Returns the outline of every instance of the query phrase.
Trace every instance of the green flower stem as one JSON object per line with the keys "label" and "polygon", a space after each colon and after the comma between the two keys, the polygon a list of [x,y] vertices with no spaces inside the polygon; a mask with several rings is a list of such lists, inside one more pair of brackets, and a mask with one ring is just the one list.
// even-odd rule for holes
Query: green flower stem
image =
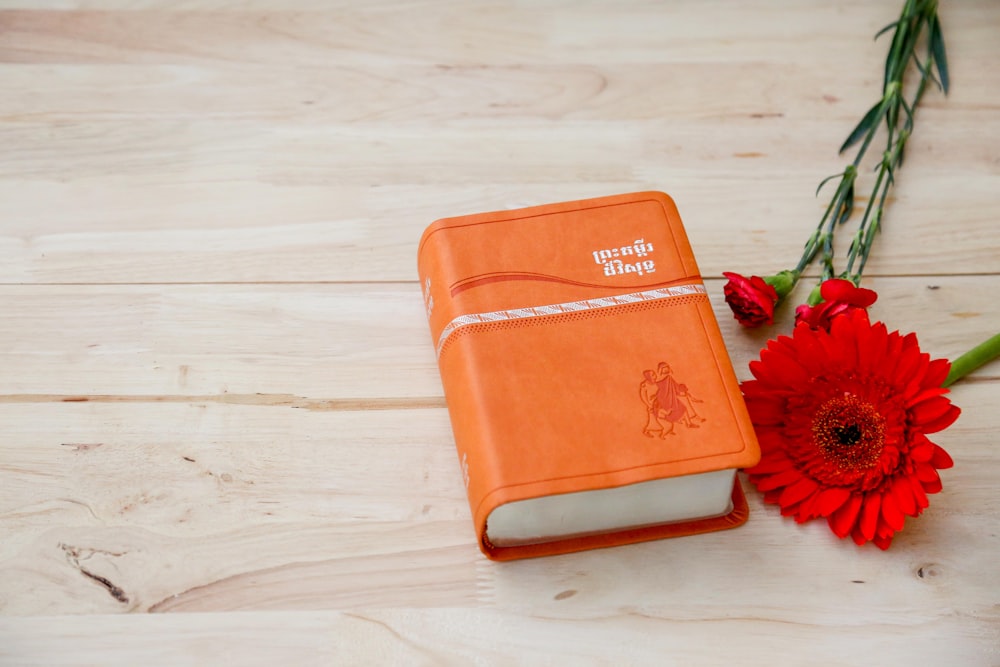
{"label": "green flower stem", "polygon": [[[840,153],[857,144],[856,155],[843,171],[823,179],[817,189],[817,195],[827,182],[837,179],[837,186],[817,226],[804,245],[801,257],[795,268],[781,272],[772,278],[781,299],[785,294],[778,284],[791,290],[807,267],[819,257],[822,264],[821,283],[834,277],[834,235],[838,227],[849,219],[854,208],[858,169],[883,124],[887,131],[886,148],[877,169],[876,182],[849,250],[846,270],[839,275],[859,285],[864,267],[880,228],[890,188],[897,170],[903,162],[903,149],[913,129],[913,114],[930,82],[935,82],[947,94],[949,82],[943,35],[937,13],[938,0],[906,0],[899,18],[876,34],[876,38],[890,30],[894,32],[885,63],[882,96],[865,114],[841,146]],[[912,62],[921,74],[911,105],[905,100],[903,80]],[[822,300],[818,287],[810,293],[809,304],[814,305]],[[927,49],[923,64],[917,54],[918,45],[925,42]]]}
{"label": "green flower stem", "polygon": [[[903,162],[904,150],[907,141],[912,133],[914,125],[914,112],[924,93],[930,76],[930,68],[934,63],[934,53],[929,53],[927,66],[919,66],[923,74],[911,104],[907,105],[900,92],[902,87],[896,86],[889,90],[882,101],[893,113],[886,116],[886,124],[888,132],[888,146],[878,167],[875,185],[848,253],[847,266],[842,276],[858,285],[873,244],[880,229],[886,201],[889,191],[894,183],[894,175]],[[896,129],[900,110],[905,113],[905,119],[902,128]],[[853,270],[856,261],[858,265],[857,270]]]}
{"label": "green flower stem", "polygon": [[[876,37],[893,28],[892,44],[886,57],[882,96],[868,111],[841,146],[840,153],[860,142],[855,157],[842,173],[823,179],[816,193],[828,182],[839,177],[838,185],[816,229],[807,242],[796,271],[801,272],[819,255],[823,267],[820,283],[835,276],[833,238],[837,227],[849,218],[853,210],[855,185],[859,166],[882,125],[887,130],[886,148],[878,166],[876,180],[848,253],[846,270],[839,275],[859,285],[863,270],[881,225],[889,190],[893,184],[896,171],[902,164],[905,145],[913,130],[914,112],[930,82],[936,82],[946,94],[948,89],[948,74],[943,37],[937,14],[937,0],[906,0],[899,19],[882,30]],[[905,99],[903,81],[912,61],[921,75],[916,92],[910,104]],[[917,49],[925,33],[927,48],[923,64],[917,54]]]}
{"label": "green flower stem", "polygon": [[[833,236],[837,223],[847,219],[853,206],[854,186],[857,176],[857,169],[855,165],[849,165],[842,173],[833,175],[821,182],[817,191],[834,178],[841,177],[836,190],[817,227],[805,245],[804,251],[795,271],[801,273],[813,260],[817,254],[822,253],[824,280],[833,276]],[[863,148],[871,141],[869,136]],[[873,130],[870,136],[874,136]]]}
{"label": "green flower stem", "polygon": [[947,387],[989,362],[1000,356],[1000,334],[997,334],[959,357],[952,362],[950,371],[942,386]]}
{"label": "green flower stem", "polygon": [[[910,128],[905,128],[900,133],[894,144],[885,153],[879,166],[875,185],[848,253],[847,266],[842,276],[859,285],[863,271],[875,239],[880,230],[887,197],[893,182],[893,173],[902,161],[903,149],[910,134]],[[859,261],[857,271],[853,271],[855,261]]]}

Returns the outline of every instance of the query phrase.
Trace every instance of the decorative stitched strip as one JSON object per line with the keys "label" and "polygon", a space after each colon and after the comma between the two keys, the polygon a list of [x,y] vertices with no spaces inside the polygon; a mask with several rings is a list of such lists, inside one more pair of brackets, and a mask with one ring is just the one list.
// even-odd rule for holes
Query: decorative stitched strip
{"label": "decorative stitched strip", "polygon": [[439,356],[446,341],[456,330],[469,325],[509,320],[514,320],[605,308],[647,301],[666,299],[697,294],[706,294],[706,289],[703,284],[685,284],[644,291],[564,303],[542,305],[533,307],[503,310],[463,315],[454,318],[443,329],[437,343],[436,351]]}

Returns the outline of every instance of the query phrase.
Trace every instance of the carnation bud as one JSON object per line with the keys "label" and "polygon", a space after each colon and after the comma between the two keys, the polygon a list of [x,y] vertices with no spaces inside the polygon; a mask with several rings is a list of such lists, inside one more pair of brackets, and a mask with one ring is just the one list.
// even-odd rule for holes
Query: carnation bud
{"label": "carnation bud", "polygon": [[773,287],[777,293],[780,300],[789,294],[795,286],[799,278],[799,272],[795,270],[784,270],[775,275],[765,277],[764,281]]}

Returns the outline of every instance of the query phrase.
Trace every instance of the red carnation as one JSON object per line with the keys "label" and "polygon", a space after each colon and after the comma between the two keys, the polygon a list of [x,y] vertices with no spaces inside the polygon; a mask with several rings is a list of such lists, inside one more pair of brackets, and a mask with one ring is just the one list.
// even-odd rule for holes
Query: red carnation
{"label": "red carnation", "polygon": [[813,328],[829,329],[831,323],[834,318],[849,312],[861,311],[867,315],[866,309],[876,301],[877,295],[875,291],[855,286],[852,281],[841,279],[830,279],[823,282],[820,287],[820,295],[823,301],[813,306],[802,304],[796,310],[796,323],[804,323]]}
{"label": "red carnation", "polygon": [[725,300],[729,305],[740,324],[749,327],[755,327],[773,323],[774,308],[779,299],[777,289],[758,276],[745,277],[739,274],[731,272],[722,273],[729,280],[724,287]]}
{"label": "red carnation", "polygon": [[951,365],[944,359],[934,360],[920,351],[916,335],[888,331],[883,323],[870,324],[866,314],[854,311],[832,319],[830,330],[796,326],[792,337],[782,336],[768,343],[759,360],[749,364],[755,379],[741,384],[762,451],[761,463],[747,471],[750,479],[764,495],[765,502],[780,504],[782,516],[793,516],[798,523],[823,516],[837,537],[851,536],[858,545],[871,541],[884,550],[888,548],[895,533],[902,529],[906,516],[917,517],[928,504],[928,496],[943,488],[937,471],[954,465],[949,455],[926,437],[953,424],[961,411],[942,395],[948,391],[941,387]]}

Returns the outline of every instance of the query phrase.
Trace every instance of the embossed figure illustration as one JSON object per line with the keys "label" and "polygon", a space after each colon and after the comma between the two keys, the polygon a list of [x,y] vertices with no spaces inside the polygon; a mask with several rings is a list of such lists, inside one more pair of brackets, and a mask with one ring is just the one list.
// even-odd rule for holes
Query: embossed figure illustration
{"label": "embossed figure illustration", "polygon": [[647,420],[643,430],[643,434],[650,437],[654,437],[663,433],[663,427],[657,416],[657,411],[658,404],[656,399],[658,388],[654,371],[650,370],[643,371],[644,379],[639,388],[640,397],[646,407]]}
{"label": "embossed figure illustration", "polygon": [[665,362],[660,362],[655,370],[643,370],[643,379],[639,388],[640,397],[646,409],[646,422],[642,432],[645,436],[664,438],[670,435],[676,435],[675,426],[677,422],[681,422],[688,428],[698,428],[700,423],[707,421],[698,414],[695,404],[704,402],[692,395],[687,386],[677,381],[674,377],[670,365]]}

